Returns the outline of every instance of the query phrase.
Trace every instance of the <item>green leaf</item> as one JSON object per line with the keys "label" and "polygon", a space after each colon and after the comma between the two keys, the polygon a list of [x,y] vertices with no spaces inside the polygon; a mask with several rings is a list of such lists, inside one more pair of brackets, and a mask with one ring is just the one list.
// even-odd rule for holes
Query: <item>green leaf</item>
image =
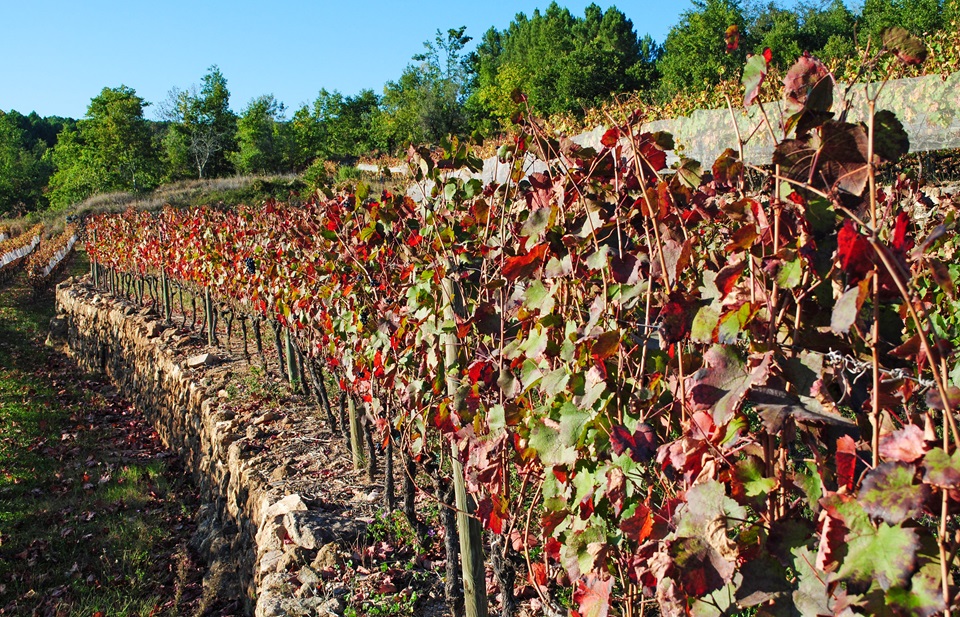
{"label": "green leaf", "polygon": [[948,455],[942,448],[935,448],[926,453],[923,463],[925,468],[924,481],[939,488],[954,489],[960,488],[960,450],[956,451],[952,455]]}
{"label": "green leaf", "polygon": [[710,306],[705,306],[700,308],[692,323],[691,330],[691,338],[694,342],[710,344],[714,342],[714,333],[719,322],[720,316],[718,312]]}
{"label": "green leaf", "polygon": [[445,199],[449,201],[454,199],[458,189],[456,181],[448,181],[444,186],[444,195]]}
{"label": "green leaf", "polygon": [[577,459],[577,451],[574,447],[565,446],[561,443],[559,430],[542,424],[537,424],[532,429],[528,440],[529,446],[537,452],[542,463],[546,466],[557,466],[562,465],[573,466]]}
{"label": "green leaf", "polygon": [[916,553],[919,546],[919,540],[916,529],[899,527],[882,523],[871,533],[862,530],[858,533],[851,530],[846,539],[848,551],[836,575],[837,579],[866,584],[876,581],[883,590],[906,585],[916,564]]}
{"label": "green leaf", "polygon": [[807,504],[815,514],[820,510],[819,502],[823,494],[823,483],[818,470],[816,463],[812,461],[806,461],[807,473],[804,473],[798,470],[793,477],[793,482],[804,494]]}
{"label": "green leaf", "polygon": [[555,223],[558,210],[557,206],[552,205],[548,207],[538,208],[530,212],[521,229],[521,234],[528,237],[539,239],[545,231]]}
{"label": "green leaf", "polygon": [[533,281],[524,294],[524,306],[532,310],[539,311],[542,316],[552,312],[555,305],[553,297],[553,289],[547,289],[539,279]]}
{"label": "green leaf", "polygon": [[676,172],[676,176],[682,185],[692,189],[697,189],[701,183],[702,173],[701,165],[698,160],[683,158]]}
{"label": "green leaf", "polygon": [[752,498],[763,498],[776,488],[777,483],[776,479],[765,476],[765,469],[761,460],[756,457],[750,456],[738,462],[734,467],[734,476],[738,482],[742,485],[745,496]]}
{"label": "green leaf", "polygon": [[760,88],[767,74],[767,62],[765,57],[761,54],[757,54],[748,58],[743,72],[742,83],[745,89],[744,106],[750,106],[756,99],[759,94]]}
{"label": "green leaf", "polygon": [[859,500],[865,511],[874,518],[881,518],[891,525],[897,525],[914,516],[919,514],[930,492],[929,486],[913,482],[917,471],[914,465],[899,462],[888,462],[880,465],[868,473],[862,484],[859,494]]}
{"label": "green leaf", "polygon": [[721,319],[717,331],[717,339],[719,343],[727,345],[735,344],[749,321],[751,316],[752,310],[749,302],[745,302],[736,310],[730,312]]}
{"label": "green leaf", "polygon": [[798,286],[802,282],[803,268],[801,259],[798,257],[792,260],[782,262],[777,275],[777,283],[783,289],[792,289]]}
{"label": "green leaf", "polygon": [[560,409],[560,440],[563,445],[573,447],[578,445],[587,424],[592,418],[592,414],[583,410],[568,401]]}
{"label": "green leaf", "polygon": [[745,519],[747,515],[746,510],[726,495],[725,486],[719,482],[711,480],[696,485],[687,491],[687,503],[684,515],[680,517],[676,532],[678,537],[695,537],[702,538],[725,558],[731,560],[735,559],[737,554],[737,545],[727,537],[728,518],[740,520]]}
{"label": "green leaf", "polygon": [[552,398],[564,390],[570,379],[570,371],[565,367],[560,367],[546,374],[541,381],[541,388],[545,395]]}
{"label": "green leaf", "polygon": [[798,578],[797,589],[793,594],[794,605],[801,615],[833,615],[831,596],[828,592],[827,583],[827,574],[816,569],[817,553],[805,547],[795,550],[794,568]]}
{"label": "green leaf", "polygon": [[740,572],[743,576],[743,581],[736,592],[737,605],[743,608],[765,604],[792,591],[792,586],[788,581],[787,571],[775,560],[767,555],[762,557],[748,561],[741,567]]}
{"label": "green leaf", "polygon": [[478,178],[473,178],[464,185],[464,192],[467,199],[472,199],[478,195],[482,194],[482,183]]}

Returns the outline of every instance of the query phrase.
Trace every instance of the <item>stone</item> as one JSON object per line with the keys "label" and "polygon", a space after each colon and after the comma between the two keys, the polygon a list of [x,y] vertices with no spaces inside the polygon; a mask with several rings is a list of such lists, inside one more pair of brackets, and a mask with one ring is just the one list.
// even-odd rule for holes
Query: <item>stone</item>
{"label": "stone", "polygon": [[291,476],[295,473],[295,469],[289,465],[282,465],[277,467],[271,472],[270,477],[270,481],[278,482],[286,478]]}
{"label": "stone", "polygon": [[294,493],[286,496],[280,500],[269,506],[263,514],[264,519],[271,518],[277,516],[282,516],[292,512],[301,511],[306,511],[309,509],[299,494]]}
{"label": "stone", "polygon": [[160,324],[155,321],[150,321],[144,325],[144,336],[147,338],[154,338],[160,336]]}
{"label": "stone", "polygon": [[328,543],[321,547],[317,555],[310,566],[319,570],[334,569],[338,568],[342,562],[338,545],[335,543]]}
{"label": "stone", "polygon": [[275,411],[271,410],[256,418],[253,422],[254,425],[262,425],[266,423],[273,422],[281,417],[279,413]]}
{"label": "stone", "polygon": [[304,566],[298,571],[297,578],[300,582],[302,586],[307,587],[315,588],[320,584],[321,580],[320,576],[309,566]]}
{"label": "stone", "polygon": [[310,550],[319,548],[332,542],[339,542],[345,544],[352,543],[361,535],[365,528],[359,521],[330,514],[305,511],[288,512],[284,517],[284,525],[291,540],[296,545]]}
{"label": "stone", "polygon": [[272,572],[278,571],[280,562],[284,559],[285,553],[280,550],[270,550],[260,558],[258,565],[258,572],[261,577]]}
{"label": "stone", "polygon": [[318,609],[318,615],[329,617],[339,617],[343,615],[346,607],[346,601],[341,597],[334,597],[327,600],[320,605]]}
{"label": "stone", "polygon": [[197,368],[203,366],[212,366],[219,363],[219,359],[216,355],[209,353],[203,353],[205,354],[200,354],[190,357],[187,361],[187,366],[190,368]]}

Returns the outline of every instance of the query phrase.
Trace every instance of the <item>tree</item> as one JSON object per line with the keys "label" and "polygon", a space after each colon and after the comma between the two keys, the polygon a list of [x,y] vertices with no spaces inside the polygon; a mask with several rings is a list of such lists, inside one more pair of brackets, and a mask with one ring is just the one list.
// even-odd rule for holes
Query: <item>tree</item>
{"label": "tree", "polygon": [[825,61],[849,57],[855,53],[855,37],[856,17],[847,7],[842,0],[830,0],[826,4],[812,5],[801,5],[799,9],[802,23],[800,35],[805,50],[809,50]]}
{"label": "tree", "polygon": [[237,123],[237,136],[238,150],[230,155],[231,162],[240,173],[250,174],[267,173],[278,173],[284,170],[289,161],[290,137],[286,129],[284,119],[285,106],[270,94],[255,98],[250,102]]}
{"label": "tree", "polygon": [[92,99],[85,118],[79,122],[76,131],[66,130],[61,134],[51,157],[56,170],[50,181],[50,200],[52,205],[62,207],[83,199],[95,193],[111,191],[143,191],[155,186],[159,178],[159,154],[154,142],[151,128],[143,117],[143,109],[147,105],[134,89],[122,85],[117,88],[104,88],[98,96]]}
{"label": "tree", "polygon": [[343,160],[350,157],[355,157],[385,146],[379,139],[377,123],[380,112],[380,98],[371,90],[364,90],[352,97],[346,97],[338,91],[330,92],[322,88],[312,106],[304,105],[295,112],[289,126],[293,144],[293,167],[303,169],[317,158],[328,160]]}
{"label": "tree", "polygon": [[30,135],[20,127],[20,120],[24,117],[16,112],[5,113],[0,110],[0,215],[6,216],[12,214],[42,208],[45,201],[43,190],[50,175],[50,166],[44,159],[46,144],[42,140],[36,139],[31,140]]}
{"label": "tree", "polygon": [[530,18],[520,12],[503,33],[492,29],[485,34],[472,58],[475,80],[473,100],[467,105],[478,116],[504,121],[518,110],[511,102],[513,92],[519,91],[526,95],[528,103],[536,114],[572,113],[579,116],[585,107],[596,105],[614,93],[650,88],[656,79],[656,63],[660,50],[650,37],[638,38],[631,21],[615,7],[603,12],[595,3],[587,7],[581,19],[553,2],[542,14],[538,9]]}
{"label": "tree", "polygon": [[[229,93],[226,80],[217,66],[213,65],[202,79],[202,87],[198,90],[195,86],[185,91],[173,88],[164,106],[163,115],[171,124],[164,138],[164,144],[169,176],[173,177],[193,175],[200,178],[225,174],[232,170],[227,155],[236,148],[237,118],[229,108]],[[190,168],[190,175],[185,171]]]}
{"label": "tree", "polygon": [[397,149],[410,142],[437,142],[449,134],[460,134],[467,129],[467,119],[464,109],[470,83],[470,64],[463,50],[471,38],[465,34],[465,26],[442,32],[438,30],[435,39],[424,43],[425,52],[412,57],[418,64],[409,64],[399,79],[385,84],[382,102],[384,115],[378,125],[384,133],[383,138],[391,149]]}
{"label": "tree", "polygon": [[724,41],[724,33],[729,26],[736,25],[744,34],[746,22],[739,0],[694,0],[695,8],[682,14],[680,22],[670,30],[665,40],[663,54],[658,64],[662,77],[659,89],[664,97],[670,98],[680,91],[691,89],[702,90],[704,86],[718,83],[723,78],[737,76],[745,60],[745,48],[749,46],[749,40],[745,40],[738,50],[728,54]]}
{"label": "tree", "polygon": [[875,44],[879,42],[879,35],[884,28],[895,26],[901,26],[913,33],[918,35],[930,33],[941,29],[946,25],[944,0],[865,0],[862,12],[862,33],[861,37],[865,43],[867,37],[872,37]]}
{"label": "tree", "polygon": [[792,65],[804,50],[813,51],[801,37],[801,18],[799,14],[792,10],[781,8],[773,2],[769,2],[754,15],[750,16],[747,28],[749,51],[753,53],[761,53],[766,47],[771,49],[773,63],[781,67],[788,67]]}

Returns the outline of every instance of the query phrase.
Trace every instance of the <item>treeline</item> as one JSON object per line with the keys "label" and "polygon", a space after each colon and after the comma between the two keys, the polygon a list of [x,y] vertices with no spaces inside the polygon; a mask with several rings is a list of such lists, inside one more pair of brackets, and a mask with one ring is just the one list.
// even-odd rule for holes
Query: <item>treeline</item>
{"label": "treeline", "polygon": [[[80,121],[0,112],[0,217],[49,207],[62,208],[99,192],[142,191],[167,181],[241,174],[301,172],[315,165],[312,174],[320,175],[323,161],[345,161],[362,155],[399,153],[409,143],[435,143],[447,135],[499,132],[526,105],[538,115],[568,114],[577,117],[618,93],[641,92],[649,101],[667,101],[679,93],[707,89],[738,74],[747,54],[771,48],[774,63],[784,66],[806,50],[826,61],[848,57],[885,27],[898,24],[919,35],[954,27],[960,11],[957,0],[868,0],[855,13],[840,0],[802,2],[789,9],[776,3],[733,0],[695,0],[693,8],[683,14],[662,43],[638,34],[633,21],[617,9],[590,5],[580,17],[555,3],[529,16],[520,13],[505,30],[489,29],[469,52],[470,37],[462,27],[436,33],[398,78],[384,85],[380,94],[369,88],[353,96],[321,89],[315,101],[292,111],[270,94],[253,99],[239,114],[231,109],[226,77],[213,65],[198,86],[174,90],[159,106],[159,122],[144,118],[145,101],[130,87],[103,88]],[[727,47],[724,36],[732,24],[738,27],[738,44]]]}

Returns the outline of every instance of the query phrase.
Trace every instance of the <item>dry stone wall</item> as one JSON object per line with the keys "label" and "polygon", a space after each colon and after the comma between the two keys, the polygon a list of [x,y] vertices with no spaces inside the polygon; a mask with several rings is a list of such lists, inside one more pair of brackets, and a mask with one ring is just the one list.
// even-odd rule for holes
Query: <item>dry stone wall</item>
{"label": "dry stone wall", "polygon": [[[265,451],[264,442],[283,438],[283,426],[297,426],[297,440],[305,441],[304,430],[320,432],[313,411],[308,408],[262,413],[238,414],[226,390],[234,376],[234,362],[219,358],[213,350],[205,356],[185,353],[191,341],[151,311],[101,293],[72,278],[57,287],[58,316],[53,320],[48,344],[63,349],[87,370],[107,374],[134,405],[145,413],[165,443],[190,468],[204,499],[195,546],[211,566],[204,585],[213,585],[220,594],[243,596],[246,612],[257,617],[343,614],[345,589],[322,589],[321,572],[337,566],[344,549],[364,532],[363,523],[353,518],[321,510],[294,476],[280,472],[287,466]],[[271,452],[283,451],[283,447],[273,446]]]}

